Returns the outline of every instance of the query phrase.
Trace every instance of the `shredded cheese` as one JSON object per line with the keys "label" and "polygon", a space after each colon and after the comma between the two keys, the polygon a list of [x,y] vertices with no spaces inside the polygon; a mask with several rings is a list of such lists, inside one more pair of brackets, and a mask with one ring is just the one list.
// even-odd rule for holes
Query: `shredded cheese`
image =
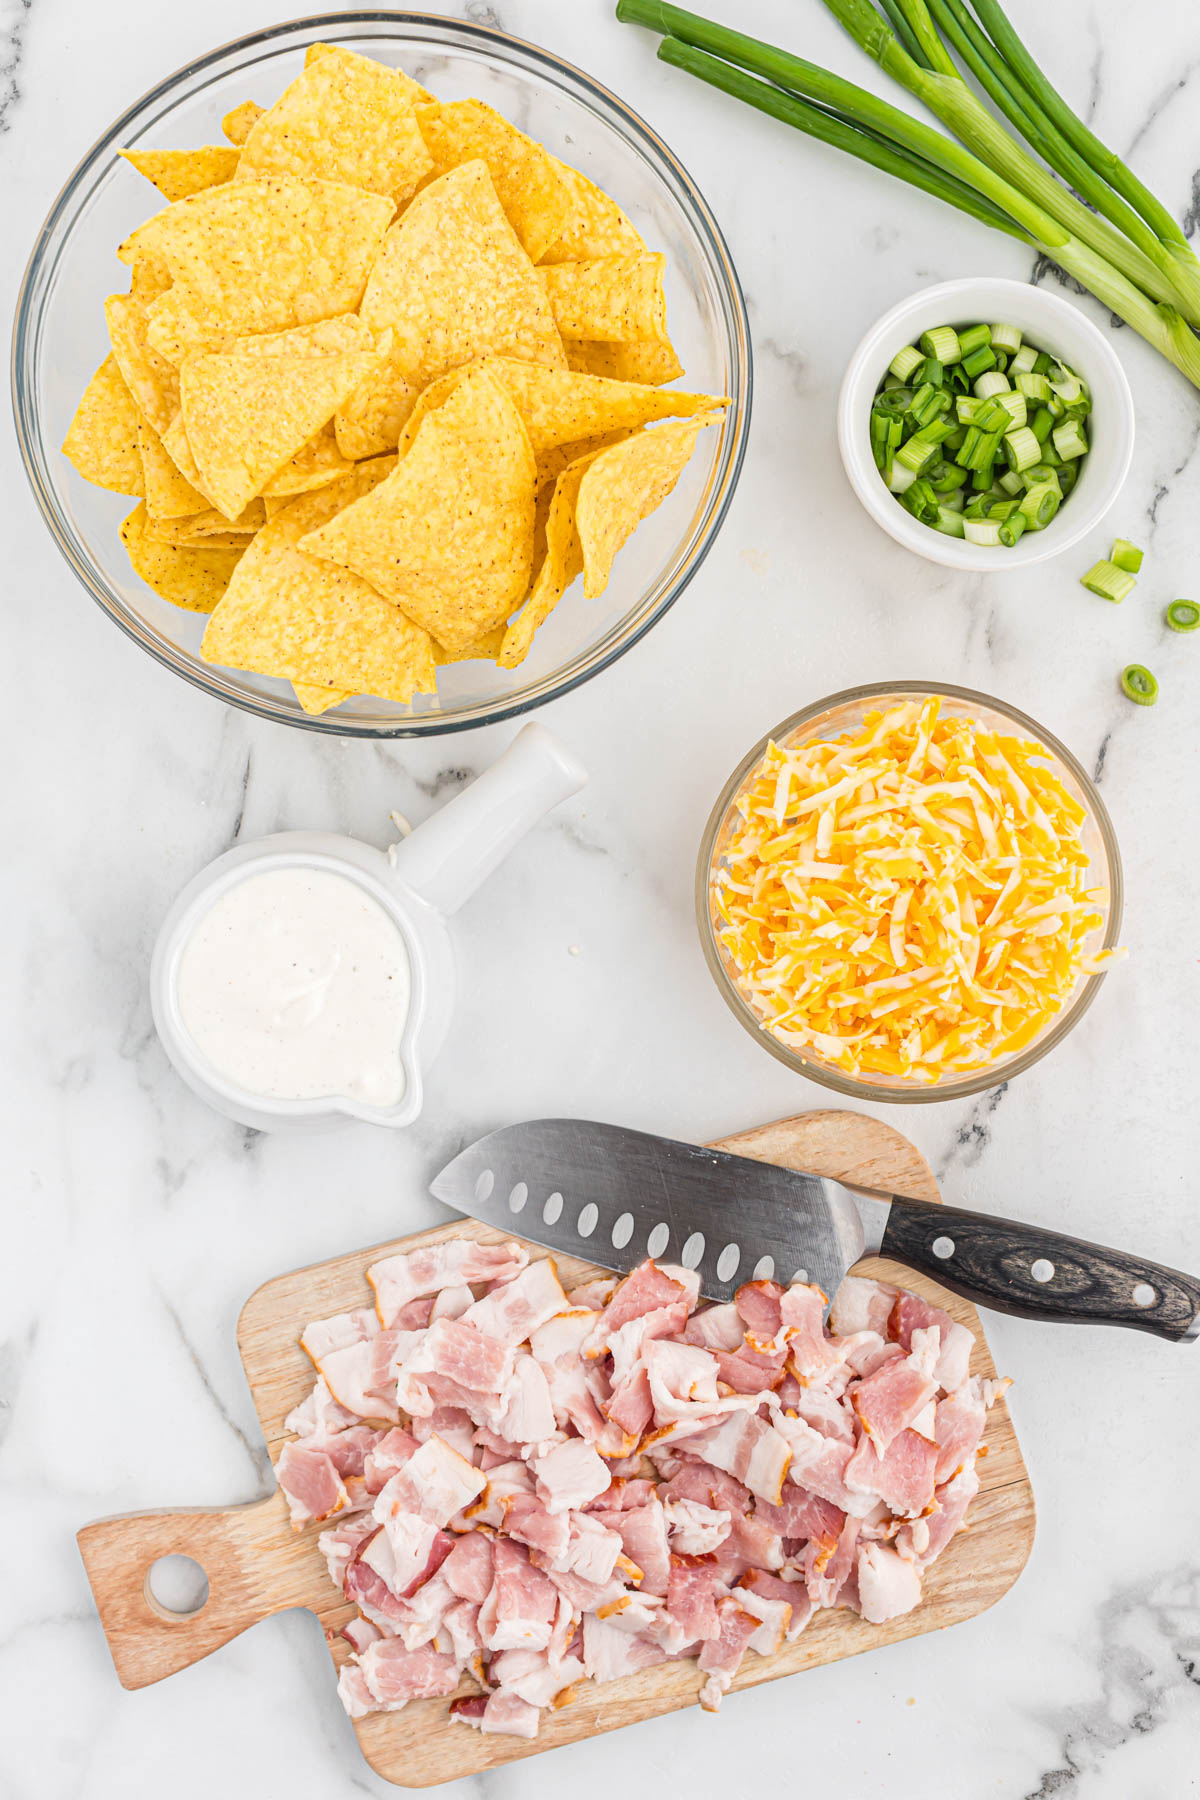
{"label": "shredded cheese", "polygon": [[1065,788],[1044,745],[988,731],[976,720],[943,716],[938,695],[867,714],[858,733],[789,748],[773,743],[737,798],[738,821],[726,835],[712,893],[718,936],[743,994],[768,1030],[782,1043],[854,1075],[882,1075],[932,1083],[952,1074],[981,1069],[1027,1046],[1059,1012],[1080,980],[1126,952],[1088,949],[1103,922],[1107,890],[1088,885],[1089,859],[1081,838],[1086,812]]}

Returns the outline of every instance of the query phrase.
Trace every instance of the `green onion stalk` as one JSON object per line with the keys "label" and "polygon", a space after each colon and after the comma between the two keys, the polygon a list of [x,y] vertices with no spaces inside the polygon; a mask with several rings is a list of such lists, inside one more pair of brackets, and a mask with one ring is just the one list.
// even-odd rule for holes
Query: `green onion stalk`
{"label": "green onion stalk", "polygon": [[1187,323],[1180,287],[1168,288],[1161,264],[1087,208],[1034,162],[976,99],[959,76],[933,64],[950,62],[925,0],[893,0],[888,14],[899,8],[911,38],[931,67],[925,69],[902,45],[897,34],[865,0],[824,0],[883,67],[977,148],[980,154],[861,88],[808,61],[660,0],[618,0],[617,17],[660,33],[659,57],[741,100],[930,193],[1035,248],[1082,283],[1200,387],[1200,342]]}

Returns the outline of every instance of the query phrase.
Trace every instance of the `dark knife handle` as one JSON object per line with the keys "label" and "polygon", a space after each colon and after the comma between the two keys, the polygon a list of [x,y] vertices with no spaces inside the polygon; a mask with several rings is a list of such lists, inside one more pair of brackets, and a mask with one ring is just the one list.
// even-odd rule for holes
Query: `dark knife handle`
{"label": "dark knife handle", "polygon": [[926,1274],[957,1293],[988,1308],[1036,1320],[1127,1326],[1174,1341],[1190,1340],[1200,1332],[1200,1280],[1131,1255],[1020,1222],[894,1196],[879,1252]]}

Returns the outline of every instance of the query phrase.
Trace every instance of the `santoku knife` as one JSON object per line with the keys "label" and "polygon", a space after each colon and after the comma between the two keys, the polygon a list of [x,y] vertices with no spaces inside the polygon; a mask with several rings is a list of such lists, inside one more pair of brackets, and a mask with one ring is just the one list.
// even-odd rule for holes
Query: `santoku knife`
{"label": "santoku knife", "polygon": [[728,1301],[744,1282],[757,1278],[812,1281],[831,1297],[851,1265],[868,1253],[890,1256],[982,1306],[1034,1319],[1127,1326],[1179,1342],[1200,1336],[1200,1280],[1151,1262],[1041,1228],[950,1206],[852,1189],[835,1180],[611,1125],[574,1118],[530,1121],[495,1131],[461,1152],[430,1183],[435,1196],[461,1213],[568,1255],[624,1273],[648,1256],[697,1269],[705,1298]]}

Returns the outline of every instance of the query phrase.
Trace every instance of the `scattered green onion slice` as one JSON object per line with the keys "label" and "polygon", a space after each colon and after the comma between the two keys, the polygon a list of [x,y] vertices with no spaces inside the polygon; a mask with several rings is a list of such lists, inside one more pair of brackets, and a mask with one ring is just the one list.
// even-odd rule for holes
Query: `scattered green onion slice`
{"label": "scattered green onion slice", "polygon": [[1189,633],[1200,627],[1200,604],[1186,599],[1176,599],[1169,604],[1165,612],[1165,622],[1170,629],[1179,633]]}
{"label": "scattered green onion slice", "polygon": [[1158,682],[1152,673],[1142,665],[1132,664],[1123,670],[1120,678],[1122,690],[1129,699],[1138,705],[1150,706],[1156,703],[1159,690]]}
{"label": "scattered green onion slice", "polygon": [[1095,564],[1081,580],[1081,585],[1098,596],[1114,603],[1120,603],[1136,585],[1134,577],[1103,558]]}
{"label": "scattered green onion slice", "polygon": [[[1122,538],[1115,538],[1109,558],[1120,570],[1136,575],[1141,569],[1144,553],[1142,549],[1131,542]],[[1057,432],[1055,436],[1057,444]]]}
{"label": "scattered green onion slice", "polygon": [[[937,530],[981,544],[1013,547],[1025,532],[1045,529],[1075,484],[1089,446],[1084,424],[1092,408],[1088,386],[1071,368],[1030,342],[1014,324],[969,323],[929,327],[918,342],[898,348],[873,399],[869,433],[873,459],[885,484],[911,516]],[[1115,565],[1118,587],[1124,571]]]}

